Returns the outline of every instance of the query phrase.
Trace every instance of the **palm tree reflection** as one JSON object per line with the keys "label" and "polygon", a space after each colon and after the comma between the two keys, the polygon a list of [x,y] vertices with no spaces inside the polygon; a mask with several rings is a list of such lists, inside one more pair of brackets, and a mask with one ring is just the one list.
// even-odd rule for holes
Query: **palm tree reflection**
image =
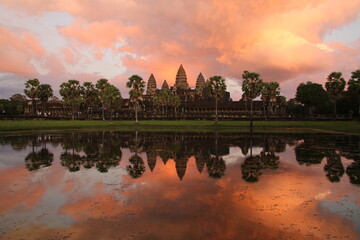
{"label": "palm tree reflection", "polygon": [[270,169],[274,170],[279,168],[280,158],[273,153],[277,149],[282,152],[284,143],[279,140],[275,141],[271,137],[269,141],[268,135],[265,135],[263,139],[263,148],[259,155],[253,156],[253,135],[251,130],[250,135],[250,156],[246,158],[241,166],[242,174],[242,178],[247,182],[253,183],[254,182],[258,182],[261,175],[263,169]]}
{"label": "palm tree reflection", "polygon": [[142,158],[136,154],[129,158],[130,165],[126,166],[126,169],[131,177],[135,179],[141,177],[142,175],[145,171],[145,166],[144,162]]}
{"label": "palm tree reflection", "polygon": [[251,156],[245,159],[245,160],[241,166],[242,176],[243,179],[247,182],[255,182],[259,181],[259,178],[262,173],[261,170],[261,165],[260,156],[258,155],[256,156]]}
{"label": "palm tree reflection", "polygon": [[82,163],[82,157],[80,157],[80,155],[74,152],[74,149],[72,152],[68,152],[62,153],[60,157],[61,165],[65,167],[71,172],[75,172],[80,170],[80,167]]}
{"label": "palm tree reflection", "polygon": [[316,147],[317,145],[316,139],[315,141],[311,141],[305,140],[304,143],[299,144],[295,149],[296,159],[300,165],[307,165],[320,164],[325,156],[325,154],[321,148]]}
{"label": "palm tree reflection", "polygon": [[134,155],[129,158],[129,163],[130,163],[127,167],[126,165],[126,169],[131,177],[135,179],[141,177],[145,171],[145,165],[143,160],[139,155],[138,157],[138,153],[142,151],[143,148],[142,147],[138,147],[140,146],[138,136],[138,131],[136,131],[135,134],[135,141],[130,141],[131,144],[130,144],[132,152],[135,152],[135,155]]}
{"label": "palm tree reflection", "polygon": [[38,170],[39,169],[44,167],[48,167],[52,165],[53,159],[53,153],[49,152],[49,150],[45,148],[42,148],[40,151],[36,152],[34,151],[28,154],[25,158],[25,162],[26,168],[30,171]]}
{"label": "palm tree reflection", "polygon": [[350,180],[351,183],[356,185],[360,185],[360,161],[355,161],[349,165],[346,170],[347,175],[349,176]]}
{"label": "palm tree reflection", "polygon": [[220,178],[225,175],[226,168],[226,164],[222,157],[218,154],[218,131],[215,131],[215,155],[213,155],[209,158],[208,158],[206,162],[207,170],[209,177],[214,178]]}
{"label": "palm tree reflection", "polygon": [[[279,168],[280,160],[276,153],[284,151],[288,144],[294,149],[296,161],[301,165],[309,166],[319,164],[325,159],[326,163],[323,168],[327,179],[331,182],[339,182],[346,172],[352,184],[360,185],[360,138],[355,136],[310,135],[252,134],[218,134],[218,132],[210,133],[142,133],[98,132],[86,133],[75,132],[70,134],[36,135],[26,136],[22,138],[15,136],[0,139],[0,145],[8,145],[17,151],[25,151],[30,145],[32,149],[25,158],[25,166],[28,170],[32,171],[51,166],[54,160],[54,154],[45,147],[49,142],[54,149],[60,146],[56,143],[61,143],[62,151],[60,155],[60,163],[71,172],[76,172],[82,169],[95,169],[100,172],[104,173],[118,166],[122,156],[122,148],[128,148],[132,153],[129,159],[129,164],[125,167],[132,178],[138,178],[144,175],[146,167],[140,153],[146,153],[148,167],[152,173],[157,165],[156,160],[161,157],[165,165],[169,159],[174,161],[177,174],[180,180],[184,179],[190,159],[195,158],[195,166],[198,172],[202,173],[206,167],[208,177],[219,179],[225,176],[227,166],[224,160],[230,151],[230,146],[239,147],[245,158],[241,165],[242,178],[247,182],[258,182],[261,176],[266,170],[271,171]],[[353,161],[345,170],[341,157]]]}
{"label": "palm tree reflection", "polygon": [[218,156],[211,156],[206,163],[208,175],[213,178],[220,178],[225,175],[226,166],[225,162],[222,157]]}
{"label": "palm tree reflection", "polygon": [[38,170],[38,169],[51,166],[54,159],[53,153],[50,152],[46,147],[46,142],[44,142],[43,146],[39,151],[35,151],[35,146],[41,146],[37,140],[35,136],[31,138],[32,152],[29,153],[25,158],[25,164],[26,168],[30,171]]}
{"label": "palm tree reflection", "polygon": [[332,182],[339,182],[345,171],[342,163],[340,155],[339,155],[334,152],[334,153],[329,154],[327,157],[327,162],[325,166],[324,167],[324,171],[326,172],[326,176],[329,181]]}

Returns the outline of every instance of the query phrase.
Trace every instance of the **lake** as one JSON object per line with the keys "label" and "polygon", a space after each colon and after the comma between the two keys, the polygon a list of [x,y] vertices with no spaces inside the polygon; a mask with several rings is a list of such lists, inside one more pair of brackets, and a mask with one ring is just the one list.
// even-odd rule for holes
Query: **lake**
{"label": "lake", "polygon": [[224,133],[220,132],[200,133],[157,132],[118,132],[114,131],[70,132],[59,133],[19,134],[0,136],[0,239],[192,239],[360,239],[360,137],[349,135],[282,133],[276,134]]}

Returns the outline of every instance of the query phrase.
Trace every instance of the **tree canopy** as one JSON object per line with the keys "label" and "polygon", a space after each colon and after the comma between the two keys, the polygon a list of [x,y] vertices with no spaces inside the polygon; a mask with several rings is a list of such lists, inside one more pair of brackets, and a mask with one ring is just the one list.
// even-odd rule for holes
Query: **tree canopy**
{"label": "tree canopy", "polygon": [[309,81],[309,82],[305,83],[301,83],[297,88],[296,93],[296,100],[301,103],[305,105],[308,109],[311,116],[316,107],[318,107],[325,102],[328,98],[327,94],[323,88],[321,84],[313,83]]}
{"label": "tree canopy", "polygon": [[246,97],[252,100],[259,96],[260,96],[263,85],[263,82],[261,78],[260,79],[260,74],[259,74],[255,72],[249,72],[246,69],[242,75],[243,81],[242,85],[242,89]]}
{"label": "tree canopy", "polygon": [[210,96],[214,97],[216,102],[215,112],[216,118],[215,116],[215,121],[217,124],[218,120],[218,100],[224,95],[226,91],[226,87],[225,80],[222,76],[213,76],[212,78],[211,76],[207,84],[207,88],[209,92]]}
{"label": "tree canopy", "polygon": [[143,100],[143,96],[142,98],[145,88],[145,83],[141,76],[136,75],[132,75],[129,79],[129,80],[126,84],[127,88],[130,88],[129,94],[130,96],[130,100],[133,104],[134,102],[135,114],[135,118],[136,124],[138,121],[138,115],[139,101],[141,101]]}
{"label": "tree canopy", "polygon": [[72,111],[72,119],[75,119],[75,113],[78,109],[80,106],[82,102],[82,97],[83,89],[78,80],[68,80],[68,82],[62,83],[60,86],[60,95],[63,97],[64,103],[70,107]]}
{"label": "tree canopy", "polygon": [[345,87],[346,83],[343,77],[341,72],[333,72],[327,77],[327,81],[325,84],[326,91],[331,99],[334,101],[335,101],[340,98],[343,91]]}
{"label": "tree canopy", "polygon": [[38,87],[40,84],[39,80],[37,79],[30,79],[25,83],[25,87],[24,91],[25,95],[31,99],[32,109],[32,114],[35,114],[36,109],[35,106],[36,102],[35,102],[38,96]]}

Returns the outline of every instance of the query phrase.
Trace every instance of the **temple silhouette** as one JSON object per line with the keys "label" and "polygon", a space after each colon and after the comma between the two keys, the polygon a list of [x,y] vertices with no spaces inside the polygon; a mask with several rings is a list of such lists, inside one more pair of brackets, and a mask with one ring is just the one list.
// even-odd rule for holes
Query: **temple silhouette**
{"label": "temple silhouette", "polygon": [[[195,88],[191,88],[188,83],[188,80],[184,66],[181,63],[175,77],[175,82],[173,86],[169,86],[167,80],[164,80],[159,88],[154,74],[152,72],[146,84],[146,91],[143,97],[144,101],[141,104],[141,110],[139,114],[140,119],[185,119],[202,120],[213,119],[215,114],[215,98],[211,96],[206,86],[208,81],[200,71],[196,80]],[[233,100],[230,95],[230,92],[226,91],[222,98],[219,100],[218,109],[219,118],[224,120],[229,119],[245,119],[249,117],[250,105],[250,101],[244,97],[237,101]],[[171,92],[172,96],[177,96],[180,100],[180,105],[176,107],[172,106],[167,106],[165,112],[163,107],[155,106],[153,100],[162,90],[167,90]],[[134,114],[131,103],[129,99],[124,99],[121,108],[121,112],[117,117],[124,119],[132,119]],[[267,113],[267,117],[279,118],[285,114],[285,106],[279,101],[275,103]],[[253,101],[253,113],[255,118],[264,118],[265,112],[263,101],[262,100]]]}
{"label": "temple silhouette", "polygon": [[[174,96],[179,96],[182,101],[192,101],[200,99],[206,99],[210,97],[206,89],[206,82],[204,77],[200,71],[196,81],[196,85],[195,89],[191,89],[187,81],[187,76],[184,68],[182,64],[181,64],[177,72],[174,86],[170,87],[169,86],[166,80],[163,81],[161,89],[158,89],[155,77],[152,72],[147,82],[147,85],[145,99],[150,100],[155,96],[162,90],[170,90]],[[227,91],[223,100],[228,101],[230,100],[230,93]]]}
{"label": "temple silhouette", "polygon": [[[162,84],[158,85],[155,75],[152,72],[146,83],[146,88],[140,104],[140,108],[138,113],[139,119],[178,119],[201,120],[212,120],[215,116],[215,98],[210,95],[204,75],[200,72],[196,80],[195,88],[190,87],[185,69],[181,63],[175,77],[175,82],[173,86],[169,86],[167,80],[163,80]],[[244,97],[238,100],[232,99],[228,90],[218,102],[218,117],[222,120],[233,120],[248,119],[250,110],[250,100]],[[263,100],[253,100],[253,114],[254,118],[271,118],[278,119],[286,116],[284,102],[273,99],[271,107],[265,107]],[[61,119],[69,119],[71,116],[71,110],[60,101],[56,102],[50,102],[46,103],[46,112],[45,116],[48,118]],[[121,105],[113,113],[113,119],[134,119],[134,104],[128,99],[122,99]],[[161,92],[166,90],[169,91],[171,97],[176,97],[179,101],[177,105],[167,104],[160,106],[155,104],[154,100]],[[88,109],[81,105],[76,115],[76,119],[86,119]],[[91,119],[101,119],[101,104],[91,110],[92,114]],[[25,115],[32,115],[31,103],[25,109]],[[41,102],[37,102],[37,110],[38,108],[37,116],[41,115]]]}

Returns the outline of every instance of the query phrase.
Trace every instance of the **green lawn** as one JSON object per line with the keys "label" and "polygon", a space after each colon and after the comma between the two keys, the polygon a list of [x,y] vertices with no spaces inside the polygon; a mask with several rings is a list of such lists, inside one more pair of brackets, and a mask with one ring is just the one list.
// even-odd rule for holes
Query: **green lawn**
{"label": "green lawn", "polygon": [[[104,129],[109,130],[117,130],[122,131],[131,130],[154,131],[211,131],[216,129],[220,131],[248,131],[249,121],[220,121],[218,125],[215,125],[213,121],[154,121],[156,120],[141,121],[137,124],[133,121],[115,121],[111,122],[107,121],[75,121],[31,120],[16,120],[14,121],[0,121],[0,132],[26,131],[43,130],[89,129],[96,130],[100,130]],[[254,121],[254,132],[312,132],[316,131],[339,132],[345,133],[360,134],[360,123],[355,121]]]}

